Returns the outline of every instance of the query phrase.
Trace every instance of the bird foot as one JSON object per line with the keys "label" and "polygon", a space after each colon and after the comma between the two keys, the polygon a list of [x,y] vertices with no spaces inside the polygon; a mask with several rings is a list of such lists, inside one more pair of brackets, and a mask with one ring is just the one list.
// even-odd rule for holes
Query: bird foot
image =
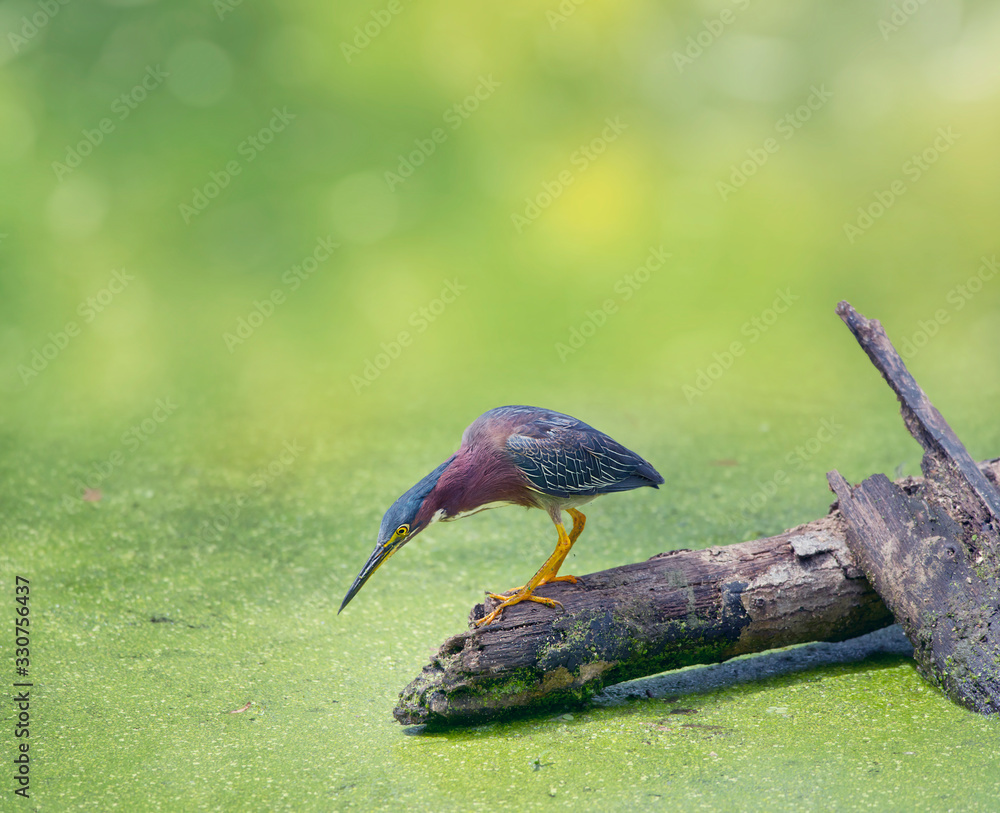
{"label": "bird foot", "polygon": [[542,580],[539,586],[542,584],[546,584],[556,582],[566,582],[574,584],[578,583],[578,578],[572,575],[557,576]]}
{"label": "bird foot", "polygon": [[[536,586],[536,587],[555,582],[566,582],[576,584],[581,580],[577,577],[568,574],[561,576],[557,576],[550,578],[543,578]],[[507,594],[518,592],[525,590],[525,586],[522,586],[506,591]],[[506,599],[509,595],[487,594],[495,598]]]}
{"label": "bird foot", "polygon": [[483,618],[475,622],[477,627],[488,625],[497,619],[505,608],[526,600],[537,602],[553,608],[557,607],[562,608],[562,604],[556,600],[534,595],[531,591],[521,588],[513,596],[491,593],[486,593],[489,597],[502,602],[501,604]]}

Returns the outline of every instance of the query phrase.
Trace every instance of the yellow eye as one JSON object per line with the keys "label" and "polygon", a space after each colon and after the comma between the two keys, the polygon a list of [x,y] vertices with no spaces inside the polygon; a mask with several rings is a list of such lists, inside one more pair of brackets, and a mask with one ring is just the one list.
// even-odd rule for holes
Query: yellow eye
{"label": "yellow eye", "polygon": [[399,526],[396,530],[395,535],[401,537],[406,535],[409,531],[409,526],[406,524],[404,524]]}

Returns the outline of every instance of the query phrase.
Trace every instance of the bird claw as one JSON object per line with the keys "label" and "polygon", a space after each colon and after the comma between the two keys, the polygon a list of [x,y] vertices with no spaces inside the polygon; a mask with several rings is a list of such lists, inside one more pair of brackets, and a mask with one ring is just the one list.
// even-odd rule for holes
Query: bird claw
{"label": "bird claw", "polygon": [[[535,588],[555,582],[567,582],[573,584],[579,583],[580,579],[572,575],[555,576],[551,578],[543,578],[536,586]],[[510,595],[501,595],[490,593],[486,593],[491,597],[501,600],[505,600]],[[519,586],[521,587],[511,589],[505,592],[508,594],[519,592],[525,590],[527,586]]]}
{"label": "bird claw", "polygon": [[553,608],[562,608],[562,603],[554,599],[537,596],[521,587],[513,596],[490,593],[486,593],[489,597],[502,603],[483,618],[474,622],[477,627],[487,626],[497,619],[505,608],[526,600],[537,602]]}

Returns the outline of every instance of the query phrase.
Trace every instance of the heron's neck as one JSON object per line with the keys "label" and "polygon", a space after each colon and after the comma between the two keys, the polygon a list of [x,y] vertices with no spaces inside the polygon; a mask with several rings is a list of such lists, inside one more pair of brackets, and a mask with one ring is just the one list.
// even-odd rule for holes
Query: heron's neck
{"label": "heron's neck", "polygon": [[432,521],[440,520],[445,521],[457,519],[490,508],[512,504],[529,506],[534,504],[526,490],[524,480],[519,471],[504,457],[494,452],[462,448],[448,467],[444,469],[435,487],[428,496],[432,511]]}

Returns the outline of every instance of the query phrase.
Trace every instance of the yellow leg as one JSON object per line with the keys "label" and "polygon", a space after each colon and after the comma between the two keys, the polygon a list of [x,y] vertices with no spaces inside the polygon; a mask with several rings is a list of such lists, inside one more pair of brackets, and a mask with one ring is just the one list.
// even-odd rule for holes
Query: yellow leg
{"label": "yellow leg", "polygon": [[[569,546],[573,548],[573,545],[583,532],[583,528],[587,523],[587,518],[581,513],[574,508],[567,508],[566,511],[573,519],[573,530],[569,532]],[[549,582],[569,582],[576,585],[576,576],[555,576],[570,550],[567,547],[566,552],[552,571],[552,575],[541,584],[549,584]]]}
{"label": "yellow leg", "polygon": [[566,509],[573,520],[573,527],[569,534],[570,543],[574,543],[583,531],[586,523],[586,518],[584,514],[578,510],[573,508]]}
{"label": "yellow leg", "polygon": [[556,522],[558,537],[557,547],[553,553],[525,586],[518,588],[512,596],[489,593],[490,597],[503,602],[484,618],[476,621],[476,626],[485,626],[495,621],[506,607],[528,600],[544,604],[550,607],[562,607],[561,603],[556,600],[533,595],[533,590],[540,586],[555,581],[568,581],[576,584],[576,577],[567,575],[561,577],[557,576],[558,571],[576,540],[583,530],[585,523],[585,515],[574,509],[567,509],[574,521],[572,530],[568,535],[562,522]]}
{"label": "yellow leg", "polygon": [[[571,516],[573,520],[572,530],[568,533],[568,539],[571,547],[576,541],[584,529],[586,521],[586,516],[576,509],[571,508],[566,510]],[[557,576],[555,575],[561,567],[565,558],[569,551],[568,547],[562,557],[555,566],[552,571],[553,575],[544,580],[539,584],[545,584],[557,581],[565,581],[575,584],[577,581],[577,577],[571,575]]]}

